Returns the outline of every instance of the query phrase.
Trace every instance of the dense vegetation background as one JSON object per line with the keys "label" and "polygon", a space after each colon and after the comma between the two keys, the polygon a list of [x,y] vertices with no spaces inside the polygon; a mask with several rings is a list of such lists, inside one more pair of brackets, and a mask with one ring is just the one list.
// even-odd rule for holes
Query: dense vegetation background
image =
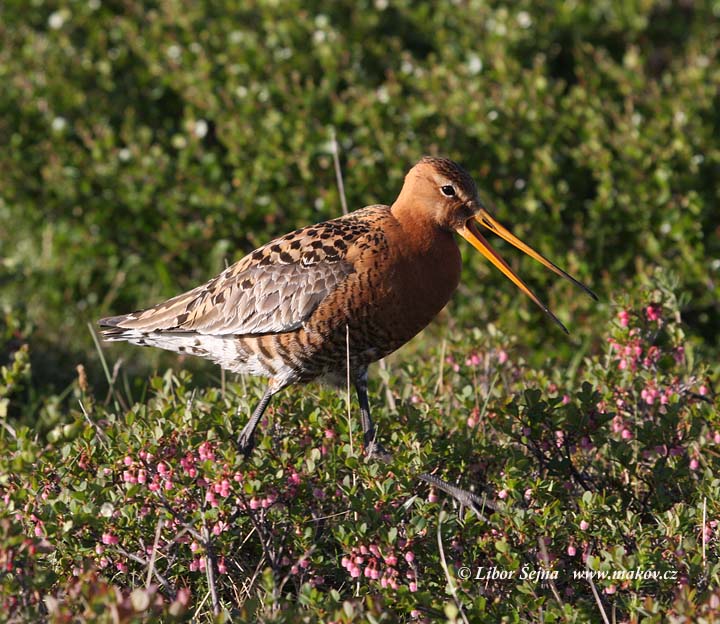
{"label": "dense vegetation background", "polygon": [[[18,620],[50,612],[58,621],[85,610],[124,618],[232,612],[234,618],[360,620],[469,619],[651,619],[668,610],[690,618],[718,615],[716,530],[720,433],[714,392],[720,352],[720,64],[720,3],[711,1],[357,2],[35,2],[0,5],[0,365],[0,492],[6,499],[0,514],[3,611]],[[269,417],[275,423],[249,467],[232,448],[233,433],[261,385],[252,380],[221,380],[216,368],[135,348],[97,348],[88,325],[101,316],[137,309],[197,284],[273,236],[341,213],[331,152],[333,131],[338,137],[348,205],[392,202],[409,167],[425,153],[451,156],[472,172],[501,222],[601,294],[599,306],[501,243],[495,245],[572,329],[567,339],[489,265],[468,252],[463,285],[439,322],[394,358],[373,388],[381,434],[397,452],[394,473],[358,461],[357,422],[345,421],[343,397],[315,387],[288,392]],[[460,582],[452,563],[511,566],[539,557],[538,539],[547,540],[554,564],[567,571],[576,557],[608,566],[675,565],[684,583],[597,584],[568,579],[553,584]],[[447,477],[513,503],[486,522],[430,499],[407,468],[434,465]],[[387,577],[389,547],[408,555],[401,584],[355,575],[347,560],[374,545]],[[156,479],[171,483],[162,502],[142,485]],[[222,482],[223,504],[210,505],[204,489]],[[442,567],[436,534],[444,537],[449,571]],[[181,487],[165,477],[169,469],[187,480]],[[202,462],[205,477],[190,474]]]}

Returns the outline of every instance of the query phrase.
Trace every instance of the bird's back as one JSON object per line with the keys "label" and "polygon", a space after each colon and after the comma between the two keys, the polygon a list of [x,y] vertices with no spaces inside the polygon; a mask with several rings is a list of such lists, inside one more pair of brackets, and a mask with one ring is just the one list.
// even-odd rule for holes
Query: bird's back
{"label": "bird's back", "polygon": [[380,266],[388,251],[385,231],[393,219],[389,208],[377,204],[333,220],[302,228],[270,242],[238,261],[207,283],[152,307],[124,315],[99,320],[105,340],[123,341],[201,356],[215,361],[228,370],[272,377],[288,382],[308,380],[328,372],[336,363],[339,340],[344,353],[345,327],[350,322],[354,333],[368,330],[352,320],[363,318],[365,309],[381,286],[365,269],[369,266]]}

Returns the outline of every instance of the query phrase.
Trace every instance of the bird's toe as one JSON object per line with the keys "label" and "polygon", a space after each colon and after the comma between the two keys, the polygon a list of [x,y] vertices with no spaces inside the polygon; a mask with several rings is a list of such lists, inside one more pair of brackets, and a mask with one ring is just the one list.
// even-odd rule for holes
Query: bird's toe
{"label": "bird's toe", "polygon": [[377,441],[374,440],[365,446],[365,455],[367,460],[377,460],[383,463],[389,463],[392,461],[393,455],[388,451]]}
{"label": "bird's toe", "polygon": [[237,440],[236,444],[239,452],[243,455],[245,459],[248,459],[252,452],[254,448],[254,436],[250,435],[248,436],[242,431]]}

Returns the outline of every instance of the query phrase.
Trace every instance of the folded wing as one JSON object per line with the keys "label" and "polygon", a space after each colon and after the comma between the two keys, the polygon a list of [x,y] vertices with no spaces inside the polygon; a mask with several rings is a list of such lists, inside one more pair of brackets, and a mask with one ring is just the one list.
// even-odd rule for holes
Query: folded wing
{"label": "folded wing", "polygon": [[126,340],[124,334],[133,335],[138,332],[187,332],[217,336],[277,333],[290,331],[301,326],[323,300],[355,270],[350,257],[356,241],[366,233],[366,226],[351,214],[347,217],[303,228],[267,244],[239,261],[205,284],[150,308],[125,315],[106,318],[99,321],[104,336],[111,340]]}

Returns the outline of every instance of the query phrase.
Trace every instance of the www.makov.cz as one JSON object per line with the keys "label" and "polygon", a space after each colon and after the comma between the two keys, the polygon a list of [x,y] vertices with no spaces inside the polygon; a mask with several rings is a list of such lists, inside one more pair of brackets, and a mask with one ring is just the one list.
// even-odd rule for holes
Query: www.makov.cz
{"label": "www.makov.cz", "polygon": [[678,570],[670,570],[662,571],[650,569],[645,570],[638,567],[637,569],[623,570],[591,570],[587,569],[581,570],[573,570],[573,579],[578,580],[616,580],[620,581],[629,580],[669,580],[673,581],[677,579]]}

